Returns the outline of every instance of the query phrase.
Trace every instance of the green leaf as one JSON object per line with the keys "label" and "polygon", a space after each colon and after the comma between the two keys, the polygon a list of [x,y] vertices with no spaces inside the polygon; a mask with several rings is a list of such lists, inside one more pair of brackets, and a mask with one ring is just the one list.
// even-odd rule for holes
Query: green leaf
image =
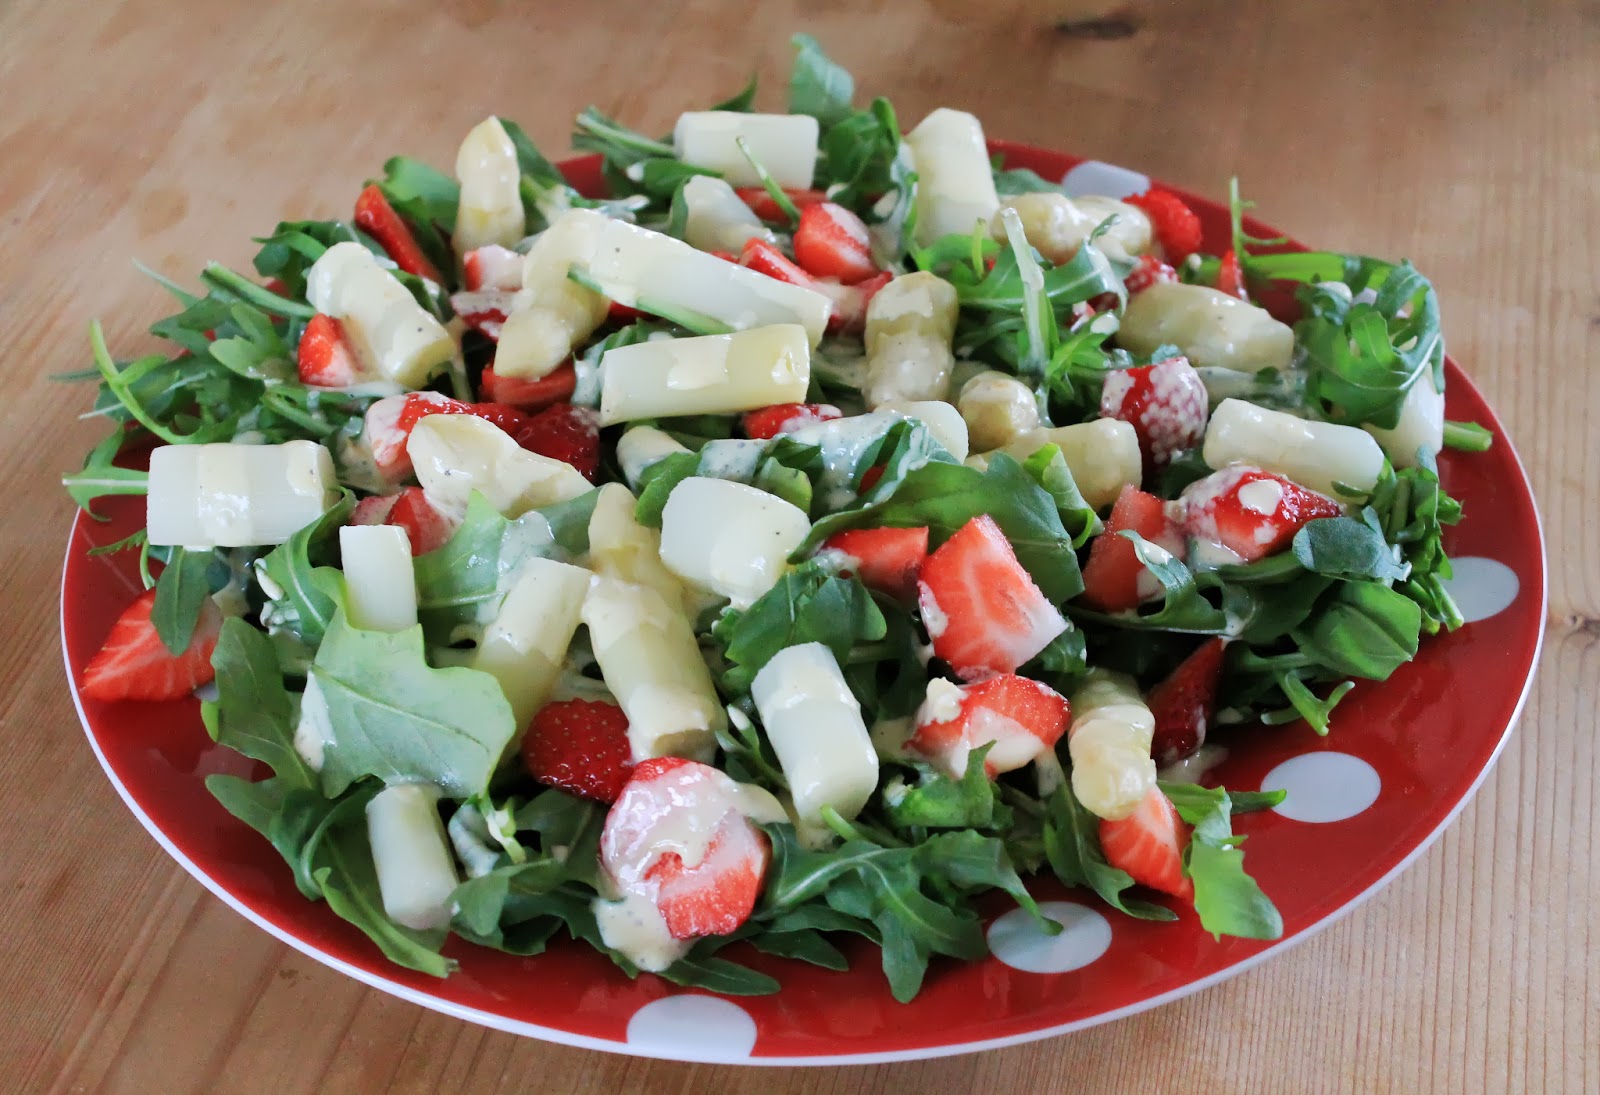
{"label": "green leaf", "polygon": [[795,34],[791,39],[794,55],[789,91],[788,112],[816,117],[823,128],[832,127],[850,115],[855,83],[850,73],[828,58],[815,39],[805,34]]}
{"label": "green leaf", "polygon": [[[460,185],[453,177],[421,161],[405,156],[395,156],[386,161],[383,166],[384,177],[380,184],[386,198],[398,209],[402,206],[414,211],[413,216],[420,216],[425,223],[440,226],[447,234],[454,231],[460,198]],[[520,129],[513,135],[514,123],[502,122],[515,145]],[[518,146],[519,160],[523,149]]]}
{"label": "green leaf", "polygon": [[986,829],[1010,825],[1010,811],[996,800],[995,785],[987,773],[984,761],[994,742],[987,742],[969,753],[964,775],[957,781],[942,771],[924,765],[914,768],[918,781],[909,785],[898,777],[885,782],[883,814],[890,824],[902,830],[917,826],[927,828]]}
{"label": "green leaf", "polygon": [[777,980],[768,975],[720,957],[704,956],[692,952],[659,973],[662,978],[678,985],[697,988],[725,995],[745,996],[768,995],[778,992],[781,986]]}
{"label": "green leaf", "polygon": [[1399,592],[1372,582],[1343,582],[1337,586],[1331,602],[1304,625],[1290,633],[1301,653],[1337,674],[1383,680],[1416,655],[1423,616],[1416,601]]}
{"label": "green leaf", "polygon": [[1161,608],[1149,615],[1135,612],[1108,614],[1071,607],[1072,617],[1078,621],[1099,623],[1121,628],[1165,631],[1192,634],[1229,634],[1232,626],[1225,613],[1211,604],[1199,591],[1193,573],[1180,561],[1164,549],[1148,541],[1132,530],[1124,530],[1117,533],[1132,542],[1138,559],[1163,587],[1164,596]]}
{"label": "green leaf", "polygon": [[100,442],[86,457],[83,468],[79,472],[63,476],[62,483],[75,503],[96,520],[105,520],[93,512],[91,502],[105,496],[146,494],[148,489],[148,472],[120,467],[112,463],[120,451],[126,435],[119,428]]}
{"label": "green leaf", "polygon": [[1176,915],[1162,905],[1123,896],[1134,884],[1133,877],[1107,863],[1098,837],[1098,819],[1078,801],[1069,784],[1064,782],[1046,800],[1046,817],[1043,835],[1047,860],[1053,872],[1062,883],[1069,886],[1087,886],[1113,907],[1126,914],[1141,919],[1164,921],[1176,920]]}
{"label": "green leaf", "polygon": [[163,644],[172,655],[180,655],[189,647],[205,601],[213,591],[209,579],[209,573],[217,557],[213,550],[192,550],[177,547],[155,583],[156,596],[151,611],[151,621]]}
{"label": "green leaf", "polygon": [[1061,185],[1048,181],[1030,169],[1024,168],[1003,169],[997,166],[992,170],[997,192],[1002,199],[1021,194],[1039,192],[1063,193]]}
{"label": "green leaf", "polygon": [[698,474],[701,460],[700,455],[694,452],[681,452],[672,454],[648,466],[641,474],[637,485],[638,499],[635,509],[635,519],[643,526],[660,529],[664,507],[673,489],[684,480]]}
{"label": "green leaf", "polygon": [[424,659],[422,626],[391,633],[359,630],[348,625],[343,610],[337,611],[312,665],[301,717],[319,720],[326,745],[321,775],[324,792],[334,796],[359,777],[376,776],[386,783],[420,781],[436,784],[450,797],[464,799],[482,793],[518,728],[498,682],[489,674],[466,668],[432,669]]}
{"label": "green leaf", "polygon": [[926,873],[935,875],[955,886],[976,893],[997,889],[1004,891],[1035,918],[1042,930],[1051,935],[1058,934],[1062,927],[1044,916],[1022,882],[1001,839],[969,830],[937,834],[916,848],[916,862]]}
{"label": "green leaf", "polygon": [[763,953],[807,963],[835,971],[846,971],[850,966],[842,952],[818,932],[809,930],[783,932],[769,931],[757,933],[748,937],[750,944]]}
{"label": "green leaf", "polygon": [[318,786],[318,778],[294,748],[293,707],[271,641],[240,618],[228,618],[223,624],[212,658],[218,694],[214,708],[217,743],[269,765],[286,793],[298,790],[312,790]]}
{"label": "green leaf", "polygon": [[263,622],[289,632],[310,648],[315,648],[331,622],[337,606],[332,590],[338,574],[331,566],[319,565],[318,560],[331,560],[336,543],[337,529],[345,523],[354,507],[354,497],[348,491],[316,521],[300,530],[257,562],[258,571],[280,594],[269,598],[270,610],[263,610]]}
{"label": "green leaf", "polygon": [[1225,789],[1161,782],[1160,787],[1176,807],[1183,820],[1194,827],[1190,842],[1184,853],[1185,873],[1195,884],[1194,905],[1203,927],[1217,937],[1225,935],[1256,939],[1278,939],[1284,931],[1280,913],[1243,869],[1244,854],[1237,845],[1244,839],[1231,834],[1231,797]]}
{"label": "green leaf", "polygon": [[1058,446],[1054,444],[1048,444],[1031,454],[1023,464],[1024,469],[1054,500],[1063,525],[1072,533],[1074,547],[1081,547],[1089,538],[1102,530],[1103,526],[1094,508],[1084,499]]}
{"label": "green leaf", "polygon": [[818,641],[828,647],[842,666],[855,645],[884,639],[887,627],[882,612],[859,579],[837,577],[813,562],[788,570],[775,586],[747,609],[723,614],[713,633],[724,646],[724,656],[730,666],[722,676],[723,688],[736,695],[747,691],[756,674],[783,648]]}
{"label": "green leaf", "polygon": [[[480,493],[472,493],[463,522],[444,545],[413,560],[419,619],[433,643],[447,646],[463,639],[473,639],[492,621],[522,565],[531,558],[560,556],[553,520],[537,509],[511,521],[502,516]],[[592,513],[593,498],[588,494],[552,509],[567,543],[577,543],[577,525],[583,520],[584,504]]]}
{"label": "green leaf", "polygon": [[741,90],[733,96],[709,108],[714,111],[739,112],[750,112],[753,106],[758,89],[758,73],[752,72],[747,82]]}
{"label": "green leaf", "polygon": [[1363,512],[1363,521],[1344,516],[1311,520],[1296,533],[1292,542],[1292,554],[1307,570],[1333,578],[1391,582],[1406,580],[1411,568],[1396,559],[1396,552],[1385,540],[1375,514],[1369,508]]}

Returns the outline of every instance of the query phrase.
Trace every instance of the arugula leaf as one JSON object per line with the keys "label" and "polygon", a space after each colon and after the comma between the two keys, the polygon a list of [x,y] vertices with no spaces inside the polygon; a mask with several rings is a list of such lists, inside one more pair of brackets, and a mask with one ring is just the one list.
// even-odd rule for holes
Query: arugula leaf
{"label": "arugula leaf", "polygon": [[[514,520],[505,519],[479,492],[472,492],[464,520],[446,544],[413,560],[420,620],[431,642],[446,647],[464,639],[473,639],[491,622],[523,563],[530,557],[558,557],[562,552],[550,517],[542,510],[534,510]],[[562,526],[562,535],[569,544],[577,544],[577,525],[584,524],[582,536],[587,540],[582,505],[593,511],[592,493],[550,509]]]}
{"label": "arugula leaf", "polygon": [[313,650],[317,646],[331,622],[337,607],[335,599],[338,577],[334,567],[319,564],[332,560],[337,538],[337,529],[345,524],[354,508],[354,496],[347,492],[316,521],[300,530],[255,563],[258,579],[269,596],[261,618],[270,632],[284,632]]}
{"label": "arugula leaf", "polygon": [[1339,674],[1379,680],[1387,679],[1393,671],[1416,655],[1423,616],[1417,602],[1404,594],[1372,582],[1344,582],[1337,585],[1330,602],[1310,620],[1290,633],[1301,654]]}
{"label": "arugula leaf", "polygon": [[217,743],[269,766],[285,791],[316,789],[319,780],[294,747],[293,707],[270,639],[237,617],[224,620],[212,658],[219,698],[203,707],[209,712],[208,727]]}
{"label": "arugula leaf", "polygon": [[1100,845],[1097,819],[1077,799],[1069,784],[1063,781],[1045,801],[1046,814],[1043,835],[1046,857],[1052,871],[1063,884],[1070,886],[1087,886],[1114,908],[1134,918],[1162,921],[1177,920],[1176,914],[1160,904],[1122,896],[1135,884],[1130,874],[1108,864]]}
{"label": "arugula leaf", "polygon": [[1386,542],[1373,510],[1363,509],[1362,520],[1344,516],[1311,520],[1295,534],[1292,543],[1293,557],[1309,571],[1330,577],[1349,580],[1402,581],[1409,576],[1410,566],[1396,559],[1397,551]]}
{"label": "arugula leaf", "polygon": [[747,692],[756,674],[783,648],[815,641],[827,646],[841,665],[846,663],[854,645],[878,641],[886,635],[885,618],[870,594],[858,579],[835,576],[814,562],[788,570],[774,587],[744,611],[728,611],[718,621],[712,634],[723,644],[729,667],[722,675],[722,686],[735,695]]}
{"label": "arugula leaf", "polygon": [[[907,213],[905,208],[914,192],[914,177],[902,156],[902,137],[895,113],[889,100],[879,97],[865,110],[852,111],[825,127],[819,138],[819,161],[815,186],[828,191],[836,202],[856,210],[871,205],[883,194],[897,194],[896,212],[903,220]],[[902,229],[902,242],[911,229],[907,226]],[[870,208],[868,219],[876,219]]]}
{"label": "arugula leaf", "polygon": [[913,769],[917,782],[910,783],[898,775],[885,782],[883,793],[883,814],[891,825],[902,830],[917,826],[925,828],[984,829],[1009,826],[1011,810],[997,802],[994,783],[987,774],[984,759],[995,743],[989,742],[971,751],[964,774],[959,781],[929,766],[917,765]]}
{"label": "arugula leaf", "polygon": [[1212,605],[1201,593],[1192,572],[1169,552],[1131,530],[1124,530],[1117,533],[1132,542],[1138,559],[1163,587],[1164,596],[1161,608],[1150,614],[1134,612],[1107,614],[1072,606],[1067,608],[1076,621],[1098,623],[1121,628],[1175,632],[1190,634],[1230,634],[1234,626],[1223,611]]}
{"label": "arugula leaf", "polygon": [[788,113],[812,115],[825,128],[833,126],[849,117],[854,91],[854,80],[850,73],[828,58],[816,40],[807,34],[795,34],[791,39],[794,55],[789,91]]}
{"label": "arugula leaf", "polygon": [[743,113],[750,112],[753,106],[758,89],[758,73],[752,72],[745,86],[733,96],[709,108],[714,111],[737,112]]}
{"label": "arugula leaf", "polygon": [[1052,496],[1063,524],[1072,534],[1073,547],[1079,548],[1104,527],[1095,510],[1082,496],[1058,445],[1048,444],[1031,454],[1023,463],[1024,470],[1044,489]]}
{"label": "arugula leaf", "polygon": [[635,519],[642,525],[652,528],[661,528],[663,510],[671,493],[681,481],[699,474],[701,458],[698,452],[679,452],[670,455],[648,466],[641,474],[637,485],[638,499],[635,509]]}
{"label": "arugula leaf", "polygon": [[1332,689],[1326,699],[1318,698],[1294,671],[1283,671],[1277,675],[1277,685],[1292,706],[1284,712],[1265,712],[1261,717],[1262,723],[1270,725],[1290,722],[1297,718],[1303,719],[1319,736],[1327,736],[1332,711],[1354,687],[1354,682],[1346,680]]}
{"label": "arugula leaf", "polygon": [[1061,185],[1045,179],[1031,169],[1025,168],[1017,168],[1005,169],[1000,166],[999,157],[995,157],[992,170],[997,192],[1002,199],[1026,193],[1043,192],[1063,193]]}
{"label": "arugula leaf", "polygon": [[[263,278],[275,278],[284,285],[286,294],[293,299],[304,300],[306,289],[306,273],[327,249],[340,242],[358,242],[372,250],[376,249],[376,244],[346,221],[313,221],[280,222],[270,236],[254,238],[262,246],[252,262],[257,272]],[[406,159],[405,164],[414,165],[419,172],[434,173],[432,168]],[[397,158],[386,163],[386,171],[399,160],[405,158]],[[450,224],[454,219],[454,203],[450,207]]]}
{"label": "arugula leaf", "polygon": [[1231,795],[1223,788],[1208,789],[1192,784],[1162,783],[1158,784],[1186,822],[1194,827],[1190,842],[1184,853],[1185,872],[1195,885],[1194,905],[1203,927],[1219,939],[1223,935],[1257,939],[1278,939],[1284,932],[1280,913],[1243,869],[1242,837],[1231,834]]}
{"label": "arugula leaf", "polygon": [[120,429],[110,434],[91,450],[79,472],[63,476],[62,483],[75,503],[94,519],[102,521],[107,519],[94,513],[90,503],[104,496],[147,494],[149,474],[145,471],[121,467],[112,463],[120,452],[126,436]]}
{"label": "arugula leaf", "polygon": [[[439,227],[447,234],[454,231],[460,199],[460,185],[453,177],[421,161],[405,156],[395,156],[384,162],[380,185],[385,196],[398,212],[405,206],[407,219],[417,223]],[[501,121],[515,144],[520,131],[514,123]],[[518,146],[520,161],[522,148]]]}
{"label": "arugula leaf", "polygon": [[433,669],[424,658],[421,625],[393,633],[358,630],[348,624],[342,608],[337,611],[312,665],[301,717],[318,719],[326,742],[321,780],[325,794],[336,795],[357,778],[373,775],[387,782],[424,781],[439,785],[451,798],[466,799],[482,792],[518,728],[499,684],[490,674],[466,668]]}
{"label": "arugula leaf", "polygon": [[180,547],[174,549],[155,586],[156,594],[150,619],[163,644],[172,655],[180,655],[189,647],[205,601],[213,591],[209,576],[217,559],[215,550],[191,550]]}

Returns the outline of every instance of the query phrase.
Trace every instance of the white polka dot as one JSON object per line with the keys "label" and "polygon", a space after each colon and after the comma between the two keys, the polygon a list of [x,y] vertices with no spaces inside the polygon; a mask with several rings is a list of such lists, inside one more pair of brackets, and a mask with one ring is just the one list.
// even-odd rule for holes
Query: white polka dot
{"label": "white polka dot", "polygon": [[1377,772],[1368,762],[1346,753],[1326,751],[1306,754],[1280,764],[1267,774],[1261,785],[1262,790],[1285,790],[1287,794],[1283,802],[1273,809],[1282,816],[1302,822],[1327,823],[1354,817],[1369,808],[1378,798],[1381,788],[1381,780]]}
{"label": "white polka dot", "polygon": [[1098,161],[1086,161],[1069,170],[1062,180],[1063,191],[1069,196],[1099,195],[1118,199],[1150,190],[1151,182],[1148,176],[1122,167]]}
{"label": "white polka dot", "polygon": [[1053,936],[1046,934],[1027,910],[1017,908],[997,918],[989,928],[987,936],[991,951],[1001,962],[1017,970],[1034,973],[1063,973],[1083,968],[1101,957],[1111,945],[1112,931],[1109,922],[1099,912],[1080,904],[1056,901],[1039,903],[1043,915],[1062,924],[1062,932]]}
{"label": "white polka dot", "polygon": [[1450,559],[1454,576],[1443,583],[1467,622],[1480,621],[1496,615],[1511,605],[1517,598],[1520,588],[1520,582],[1515,572],[1503,563],[1485,557],[1462,557]]}
{"label": "white polka dot", "polygon": [[748,1012],[732,1002],[708,995],[686,994],[657,999],[639,1009],[628,1022],[625,1041],[631,1046],[673,1057],[712,1061],[750,1057],[757,1038],[756,1023]]}

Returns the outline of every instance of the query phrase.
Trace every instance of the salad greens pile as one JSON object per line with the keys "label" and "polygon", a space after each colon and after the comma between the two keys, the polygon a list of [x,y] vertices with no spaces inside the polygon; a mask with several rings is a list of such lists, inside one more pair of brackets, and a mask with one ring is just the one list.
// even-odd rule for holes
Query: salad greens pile
{"label": "salad greens pile", "polygon": [[[536,955],[562,933],[589,943],[632,976],[636,965],[603,941],[592,910],[605,806],[532,782],[514,761],[519,728],[494,678],[463,663],[527,558],[583,562],[595,494],[507,520],[478,495],[448,544],[415,560],[419,624],[397,634],[363,631],[349,623],[337,532],[372,485],[352,457],[372,395],[312,388],[297,380],[294,351],[314,310],[306,299],[306,271],[334,243],[353,241],[384,257],[378,242],[347,220],[284,222],[258,240],[253,277],[210,264],[193,293],[156,274],[179,308],[150,327],[173,352],[118,361],[91,328],[95,409],[113,431],[63,483],[87,512],[102,496],[143,494],[147,478],[124,458],[144,445],[312,439],[333,451],[345,493],[323,517],[272,549],[153,548],[141,531],[104,550],[138,551],[162,643],[182,652],[209,596],[234,605],[215,649],[216,697],[201,706],[210,736],[271,769],[266,779],[208,776],[215,798],[280,851],[302,893],[359,927],[397,964],[444,977],[447,935],[518,955]],[[902,419],[835,449],[780,435],[742,466],[707,447],[738,433],[735,418],[712,416],[655,423],[688,449],[649,466],[637,484],[639,522],[657,527],[671,489],[690,475],[739,478],[807,512],[814,527],[773,589],[747,607],[706,611],[696,629],[731,720],[715,763],[734,778],[783,794],[787,783],[750,697],[753,678],[783,648],[818,641],[835,655],[869,726],[914,715],[931,676],[925,627],[910,608],[865,586],[816,549],[843,529],[927,527],[936,547],[981,513],[992,517],[1039,588],[1068,614],[1069,627],[1020,672],[1067,695],[1094,665],[1160,681],[1209,635],[1229,638],[1217,722],[1306,723],[1320,735],[1356,680],[1384,681],[1431,634],[1463,622],[1442,582],[1451,574],[1440,531],[1461,516],[1430,457],[1385,473],[1341,515],[1305,524],[1285,553],[1203,571],[1127,532],[1162,595],[1136,612],[1103,613],[1081,605],[1081,563],[1104,524],[1053,444],[1021,460],[996,452],[982,468],[957,461],[919,420]],[[774,992],[775,978],[723,955],[729,943],[834,970],[847,968],[844,935],[870,939],[898,1000],[915,996],[935,955],[975,960],[987,952],[977,899],[998,889],[1041,918],[1022,878],[1044,871],[1134,917],[1172,921],[1178,914],[1107,861],[1093,817],[1064,778],[1065,738],[1052,762],[990,779],[978,748],[959,779],[902,752],[884,759],[879,790],[857,818],[825,813],[833,844],[807,847],[789,824],[766,825],[773,858],[756,912],[734,936],[704,939],[662,976],[721,993]],[[935,272],[957,290],[957,357],[1022,378],[1035,393],[1044,426],[1096,419],[1106,375],[1171,355],[1137,358],[1115,344],[1128,269],[1089,238],[1068,261],[1053,266],[1016,234],[996,241],[987,230],[916,244],[916,176],[894,108],[882,97],[857,107],[853,77],[798,35],[787,107],[820,123],[816,187],[872,224],[875,258],[889,270]],[[1287,252],[1245,235],[1235,190],[1233,249],[1252,284],[1294,284],[1300,305],[1293,371],[1206,377],[1221,390],[1318,420],[1392,428],[1421,377],[1443,390],[1443,346],[1435,289],[1413,266],[1325,252]],[[681,237],[686,180],[713,172],[677,160],[670,139],[650,138],[591,107],[577,118],[573,147],[602,157],[607,198],[584,197],[512,122],[529,235],[572,207],[588,207]],[[365,805],[391,779],[441,786],[451,839],[467,870],[448,930],[413,931],[386,917],[367,840]],[[1193,835],[1183,853],[1201,926],[1216,934],[1275,939],[1283,930],[1277,910],[1245,871],[1234,815],[1274,805],[1282,795],[1162,783]],[[405,156],[389,159],[377,184],[449,285],[392,270],[422,307],[447,323],[459,265],[451,247],[460,187],[449,175]],[[650,310],[642,318],[610,322],[578,356],[593,366],[607,350],[655,338],[725,330],[709,317]],[[860,406],[849,336],[826,340],[815,354],[811,399]],[[495,346],[472,334],[441,389],[470,401]],[[335,744],[319,771],[296,748],[294,730],[313,701],[327,712]],[[1153,489],[1167,500],[1209,471],[1194,452],[1173,462]],[[1059,190],[1055,183],[995,161],[1000,196]],[[580,630],[571,658],[574,676],[597,697],[606,693]],[[1489,438],[1475,427],[1450,424],[1448,442],[1481,449]],[[1207,255],[1182,268],[1185,280],[1213,281],[1219,260]],[[754,80],[715,110],[750,111],[758,88]],[[793,224],[798,210],[769,177],[767,192]],[[603,478],[621,478],[607,430]]]}

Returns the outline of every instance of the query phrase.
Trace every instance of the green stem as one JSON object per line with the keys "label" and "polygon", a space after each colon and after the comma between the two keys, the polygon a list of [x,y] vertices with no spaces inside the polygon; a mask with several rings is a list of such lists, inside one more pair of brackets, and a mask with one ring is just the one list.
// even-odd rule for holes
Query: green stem
{"label": "green stem", "polygon": [[1443,443],[1446,448],[1471,452],[1484,452],[1492,446],[1494,438],[1493,432],[1476,423],[1451,421],[1445,421],[1443,433]]}
{"label": "green stem", "polygon": [[747,140],[743,136],[736,138],[736,145],[756,173],[766,191],[788,220],[791,228],[798,226],[800,219],[799,209],[761,163],[755,157],[749,147]]}
{"label": "green stem", "polygon": [[233,295],[243,301],[274,315],[304,319],[309,319],[316,315],[316,309],[308,304],[288,299],[252,282],[236,272],[216,263],[209,263],[201,275],[203,281],[214,288]]}

